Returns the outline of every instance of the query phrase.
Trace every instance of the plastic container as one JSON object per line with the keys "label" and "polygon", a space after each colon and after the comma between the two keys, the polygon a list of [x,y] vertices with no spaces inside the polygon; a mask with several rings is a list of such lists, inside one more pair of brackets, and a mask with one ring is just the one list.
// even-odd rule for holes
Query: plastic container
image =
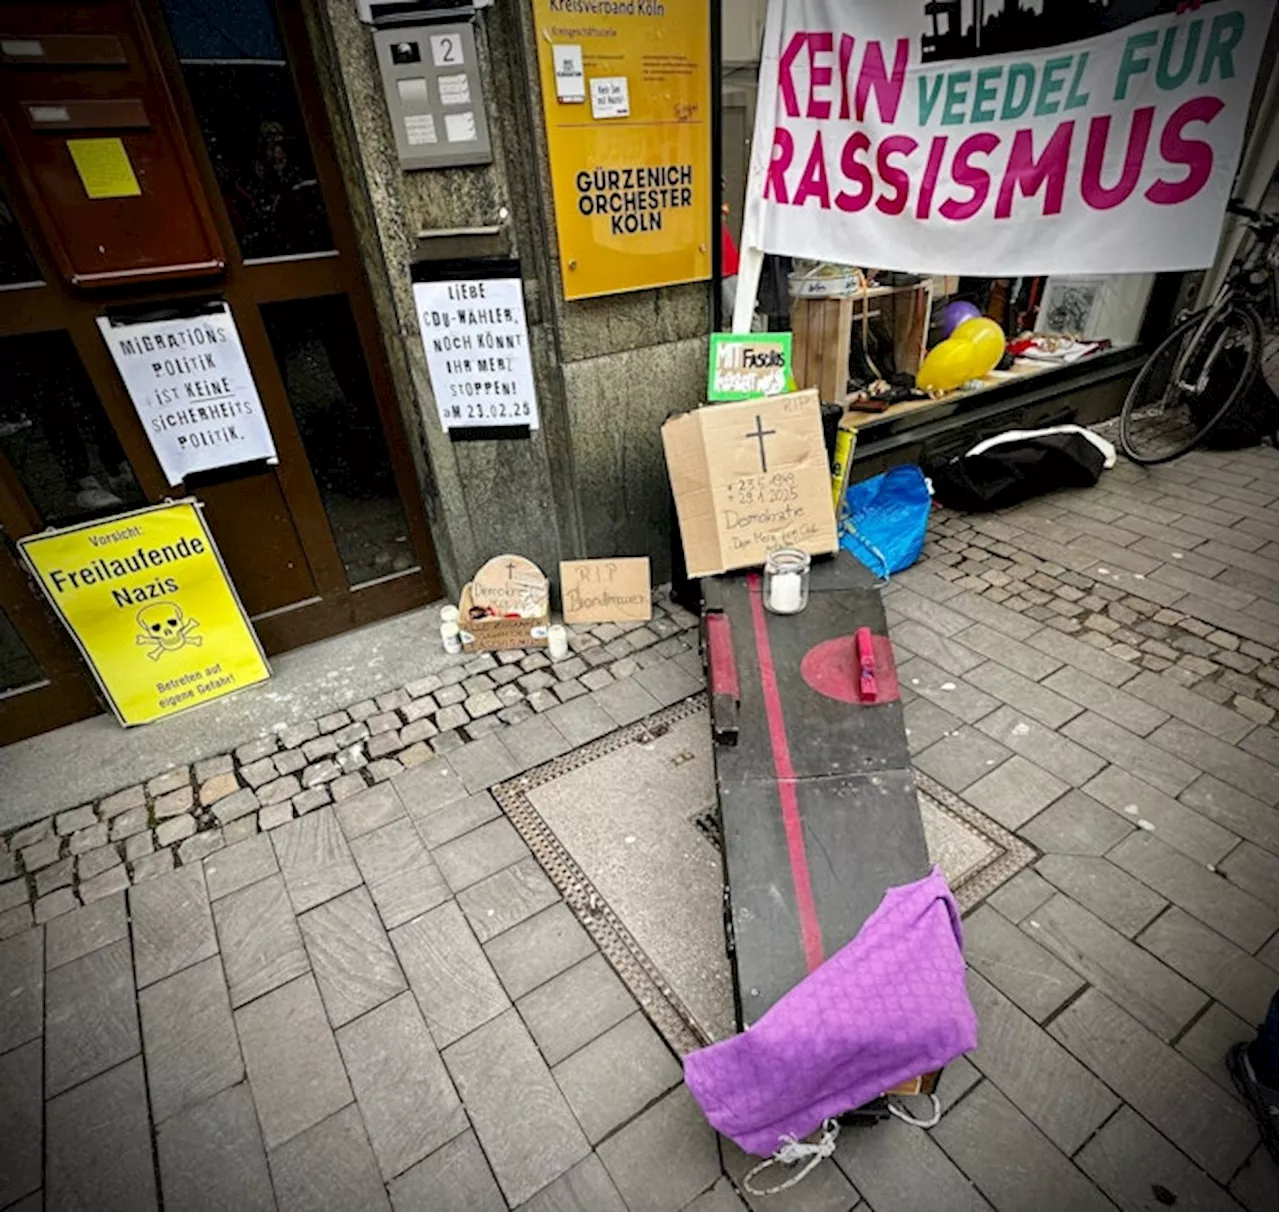
{"label": "plastic container", "polygon": [[800,613],[807,606],[811,557],[808,553],[796,548],[784,548],[770,553],[767,557],[764,569],[764,605],[774,614],[787,615]]}
{"label": "plastic container", "polygon": [[457,622],[445,622],[440,625],[441,640],[445,652],[449,654],[458,654],[462,652],[462,642],[459,628]]}

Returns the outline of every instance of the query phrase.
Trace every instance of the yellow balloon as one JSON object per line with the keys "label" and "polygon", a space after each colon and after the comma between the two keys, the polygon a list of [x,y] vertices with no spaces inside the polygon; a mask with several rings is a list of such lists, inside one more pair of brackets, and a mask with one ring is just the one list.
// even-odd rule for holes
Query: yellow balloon
{"label": "yellow balloon", "polygon": [[1005,336],[999,324],[987,317],[975,317],[960,324],[953,333],[951,339],[957,339],[969,343],[973,350],[970,366],[971,372],[968,378],[980,378],[986,375],[998,364],[1006,349]]}
{"label": "yellow balloon", "polygon": [[928,352],[916,376],[917,387],[927,390],[951,391],[971,377],[970,366],[973,360],[973,350],[970,344],[953,336],[940,343]]}

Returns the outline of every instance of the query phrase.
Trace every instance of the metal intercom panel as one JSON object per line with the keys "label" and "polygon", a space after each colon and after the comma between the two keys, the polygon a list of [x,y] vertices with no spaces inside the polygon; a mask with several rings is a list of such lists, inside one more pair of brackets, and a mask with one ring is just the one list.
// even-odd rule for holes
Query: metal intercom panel
{"label": "metal intercom panel", "polygon": [[388,106],[395,132],[400,165],[408,170],[492,162],[492,152],[478,65],[473,25],[468,21],[386,29],[375,32],[375,45]]}

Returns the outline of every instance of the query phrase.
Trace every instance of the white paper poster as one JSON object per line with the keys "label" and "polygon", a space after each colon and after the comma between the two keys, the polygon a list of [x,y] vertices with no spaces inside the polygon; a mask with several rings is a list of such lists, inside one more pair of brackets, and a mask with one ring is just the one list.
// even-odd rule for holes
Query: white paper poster
{"label": "white paper poster", "polygon": [[628,83],[626,76],[593,78],[591,82],[592,119],[626,118],[630,115]]}
{"label": "white paper poster", "polygon": [[180,319],[124,321],[99,316],[99,326],[169,484],[178,486],[189,474],[261,460],[278,461],[273,439],[229,306],[224,303],[204,313]]}
{"label": "white paper poster", "polygon": [[584,67],[582,49],[580,45],[560,44],[553,47],[553,58],[557,97],[561,103],[580,103],[586,100]]}
{"label": "white paper poster", "polygon": [[521,280],[516,277],[414,282],[413,291],[432,384],[442,427],[446,430],[471,426],[526,426],[536,430],[539,422]]}
{"label": "white paper poster", "polygon": [[742,246],[766,252],[902,271],[988,276],[1121,273],[1192,269],[1212,264],[1238,160],[1255,76],[1275,5],[1259,0],[1227,0],[1135,20],[1117,10],[1154,12],[1158,5],[1110,5],[1108,32],[1061,42],[1062,18],[1047,5],[929,5],[901,0],[771,0],[764,39]]}

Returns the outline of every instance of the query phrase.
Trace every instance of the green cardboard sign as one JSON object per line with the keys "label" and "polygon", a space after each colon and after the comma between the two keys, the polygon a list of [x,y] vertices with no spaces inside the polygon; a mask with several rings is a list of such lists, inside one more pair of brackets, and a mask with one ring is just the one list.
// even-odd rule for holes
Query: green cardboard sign
{"label": "green cardboard sign", "polygon": [[791,360],[792,356],[792,333],[754,333],[738,334],[712,333],[710,340],[708,400],[713,402],[736,401],[785,393],[792,388]]}

